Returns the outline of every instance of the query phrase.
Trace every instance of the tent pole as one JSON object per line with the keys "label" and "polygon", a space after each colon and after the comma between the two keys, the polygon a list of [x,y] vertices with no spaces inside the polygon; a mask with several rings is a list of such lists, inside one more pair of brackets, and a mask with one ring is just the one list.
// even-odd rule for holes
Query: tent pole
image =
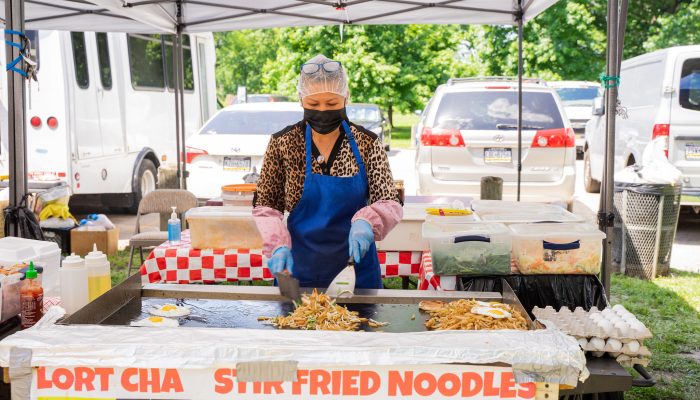
{"label": "tent pole", "polygon": [[[599,215],[599,221],[600,229],[606,233],[604,244],[602,279],[608,300],[610,296],[610,286],[612,263],[613,220],[612,216],[614,209],[614,173],[615,167],[614,163],[615,147],[615,128],[618,92],[617,82],[613,80],[602,81],[606,86],[606,105],[605,109],[606,123],[606,144],[605,148],[606,160],[604,170],[603,192],[601,194],[601,200],[602,206]],[[607,58],[606,73],[608,77],[619,77],[618,56],[621,49],[618,49],[618,40],[619,4],[618,0],[608,0]]]}
{"label": "tent pole", "polygon": [[523,95],[522,91],[523,71],[523,14],[521,1],[519,0],[518,5],[519,9],[516,17],[518,25],[518,119],[517,123],[518,151],[517,176],[517,201],[520,201],[521,197],[521,186],[522,164],[522,107]]}
{"label": "tent pole", "polygon": [[[179,108],[180,112],[179,117],[179,132],[183,155],[186,153],[186,136],[185,115],[184,92],[184,54],[183,47],[182,0],[176,0],[176,6],[177,30],[173,49],[177,59],[177,63],[175,67],[178,72],[176,76],[177,95],[179,99]],[[185,162],[182,166],[182,175],[180,188],[187,190],[187,167]]]}
{"label": "tent pole", "polygon": [[[27,174],[26,167],[27,163],[26,144],[26,117],[25,100],[26,90],[24,77],[12,70],[7,70],[8,115],[9,193],[9,206],[14,207],[20,205],[22,199],[27,192]],[[5,0],[5,28],[24,33],[24,0]],[[6,43],[6,54],[8,62],[20,56],[19,49]],[[6,220],[5,223],[9,223],[9,236],[15,236],[19,234],[18,226]],[[19,36],[5,34],[6,41],[17,43],[23,42]],[[21,60],[15,67],[23,71],[25,62]]]}
{"label": "tent pole", "polygon": [[172,57],[173,57],[172,63],[173,67],[172,75],[175,82],[174,88],[175,110],[176,151],[177,167],[177,187],[183,190],[182,181],[182,177],[183,175],[182,168],[186,161],[186,152],[182,150],[184,149],[180,142],[181,137],[180,130],[180,103],[178,93],[178,84],[176,83],[178,80],[177,76],[179,71],[177,67],[178,58],[177,53],[175,50],[176,46],[176,39],[174,36],[172,45],[173,47]]}

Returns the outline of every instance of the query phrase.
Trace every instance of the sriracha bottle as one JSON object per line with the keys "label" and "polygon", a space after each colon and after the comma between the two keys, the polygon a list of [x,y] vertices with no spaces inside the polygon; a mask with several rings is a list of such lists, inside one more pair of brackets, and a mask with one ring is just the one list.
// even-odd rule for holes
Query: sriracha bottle
{"label": "sriracha bottle", "polygon": [[32,261],[25,275],[25,279],[23,284],[20,289],[21,313],[21,328],[25,329],[30,327],[37,323],[43,316],[43,289],[36,279],[38,274]]}

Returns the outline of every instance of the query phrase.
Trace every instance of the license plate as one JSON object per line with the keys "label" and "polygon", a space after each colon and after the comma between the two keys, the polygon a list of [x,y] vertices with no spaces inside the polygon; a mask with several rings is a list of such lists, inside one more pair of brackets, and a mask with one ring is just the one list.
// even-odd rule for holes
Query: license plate
{"label": "license plate", "polygon": [[251,157],[246,157],[228,156],[224,158],[223,169],[226,171],[244,171],[246,172],[250,170],[251,164]]}
{"label": "license plate", "polygon": [[685,150],[686,160],[693,161],[700,161],[700,144],[697,144],[694,143],[690,144],[686,144]]}
{"label": "license plate", "polygon": [[485,148],[484,151],[484,158],[485,162],[490,163],[508,163],[512,162],[512,150],[509,148]]}

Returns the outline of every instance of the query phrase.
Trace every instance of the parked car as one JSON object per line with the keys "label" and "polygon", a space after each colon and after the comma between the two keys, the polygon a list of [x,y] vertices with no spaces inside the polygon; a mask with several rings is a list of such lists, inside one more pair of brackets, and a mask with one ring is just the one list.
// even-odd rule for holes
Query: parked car
{"label": "parked car", "polygon": [[390,151],[391,131],[391,126],[378,105],[372,104],[357,104],[348,104],[346,107],[348,119],[354,123],[362,126],[378,135],[384,145],[386,150]]}
{"label": "parked car", "polygon": [[[614,169],[618,171],[626,166],[642,162],[642,155],[647,144],[653,139],[665,138],[668,160],[683,173],[683,193],[682,204],[700,206],[700,45],[670,48],[642,55],[623,62],[620,77],[619,100],[627,115],[616,119],[615,162]],[[584,180],[586,191],[599,192],[605,157],[605,112],[603,98],[596,98],[593,113],[595,117],[588,122],[585,135]]]}
{"label": "parked car", "polygon": [[574,130],[576,137],[576,145],[577,153],[582,155],[585,141],[585,129],[586,123],[592,118],[592,108],[594,99],[601,95],[601,85],[595,82],[575,81],[551,81],[546,84],[554,88],[560,97],[566,114]]}
{"label": "parked car", "polygon": [[303,119],[303,110],[299,103],[282,102],[278,103],[254,103],[234,104],[219,111],[193,136],[187,142],[187,151],[185,157],[189,174],[187,182],[188,189],[201,199],[217,198],[221,193],[221,187],[228,184],[243,183],[246,176],[259,173],[262,166],[263,158],[271,135]]}
{"label": "parked car", "polygon": [[[480,194],[480,181],[483,176],[496,176],[504,179],[503,195],[506,200],[516,199],[518,146],[517,136],[518,104],[517,81],[505,78],[467,78],[451,80],[445,85],[439,87],[431,100],[420,136],[416,165],[420,195],[465,195],[478,198]],[[572,203],[575,183],[575,136],[556,91],[537,81],[526,81],[523,85],[522,176],[521,199],[528,201],[550,201]]]}
{"label": "parked car", "polygon": [[251,94],[247,96],[245,102],[249,103],[272,102],[288,102],[291,100],[287,96],[268,94]]}

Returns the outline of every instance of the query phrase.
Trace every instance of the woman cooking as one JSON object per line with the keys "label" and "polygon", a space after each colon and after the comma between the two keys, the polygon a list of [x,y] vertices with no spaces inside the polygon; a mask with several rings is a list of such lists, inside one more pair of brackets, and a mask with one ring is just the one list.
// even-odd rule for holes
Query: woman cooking
{"label": "woman cooking", "polygon": [[[273,135],[266,151],[259,181],[253,214],[264,241],[264,251],[269,260],[267,265],[274,274],[286,270],[299,280],[302,287],[327,287],[336,275],[346,266],[350,257],[355,261],[356,288],[382,288],[382,280],[375,242],[382,239],[401,220],[403,211],[393,181],[386,153],[377,135],[348,121],[345,110],[349,94],[347,76],[341,63],[319,55],[302,65],[297,89],[304,109],[304,120]],[[289,214],[286,228],[282,220],[285,209]]]}

